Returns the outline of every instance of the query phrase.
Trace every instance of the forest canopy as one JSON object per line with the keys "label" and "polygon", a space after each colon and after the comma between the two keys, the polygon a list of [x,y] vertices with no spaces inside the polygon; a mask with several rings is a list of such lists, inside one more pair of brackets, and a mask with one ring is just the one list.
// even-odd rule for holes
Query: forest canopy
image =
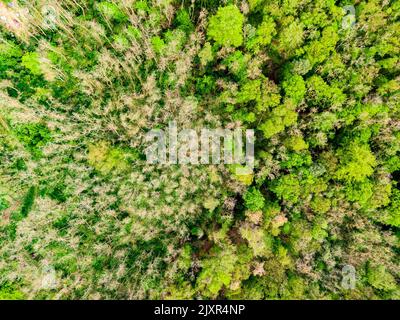
{"label": "forest canopy", "polygon": [[[100,1],[84,0],[0,0],[0,299],[400,299],[400,0],[337,1],[333,0],[122,0]],[[166,130],[173,120],[182,129],[224,128],[254,131],[254,167],[242,175],[238,164],[147,163],[145,148],[146,134],[152,130]]]}

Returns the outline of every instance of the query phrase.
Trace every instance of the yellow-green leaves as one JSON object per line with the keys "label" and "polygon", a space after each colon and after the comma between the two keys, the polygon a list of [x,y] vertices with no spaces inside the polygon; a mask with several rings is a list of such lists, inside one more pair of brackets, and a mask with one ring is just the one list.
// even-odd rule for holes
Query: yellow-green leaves
{"label": "yellow-green leaves", "polygon": [[232,280],[232,274],[234,271],[237,260],[237,256],[232,250],[231,246],[226,246],[226,248],[218,250],[215,255],[207,259],[202,262],[202,270],[198,277],[197,282],[197,287],[200,292],[206,297],[211,298],[216,298],[219,292],[222,288],[224,286],[228,287]]}
{"label": "yellow-green leaves", "polygon": [[271,17],[267,17],[257,28],[249,38],[246,44],[246,48],[253,51],[256,53],[260,51],[261,47],[271,44],[272,39],[276,34],[276,25]]}
{"label": "yellow-green leaves", "polygon": [[283,88],[287,97],[293,99],[294,103],[297,104],[301,102],[306,92],[306,88],[305,83],[301,75],[293,75],[283,82],[282,85]]}
{"label": "yellow-green leaves", "polygon": [[259,227],[253,227],[247,224],[246,224],[240,228],[240,233],[243,238],[246,239],[255,256],[262,257],[268,257],[272,255],[272,238],[266,231]]}
{"label": "yellow-green leaves", "polygon": [[199,55],[200,61],[202,66],[206,66],[207,64],[213,60],[213,54],[211,46],[209,42],[206,42],[203,47],[203,49],[199,52],[198,57]]}
{"label": "yellow-green leaves", "polygon": [[89,146],[89,150],[87,158],[90,165],[103,174],[107,174],[113,172],[111,171],[120,172],[125,171],[129,168],[129,164],[127,160],[126,156],[123,151],[117,148],[112,147],[108,143],[104,142],[100,142],[100,143]]}
{"label": "yellow-green leaves", "polygon": [[338,169],[336,172],[336,176],[339,180],[352,181],[363,181],[367,177],[371,176],[377,163],[374,155],[371,151],[368,145],[360,145],[355,143],[351,143],[347,148],[339,150],[338,155],[339,153],[340,164]]}
{"label": "yellow-green leaves", "polygon": [[253,187],[252,187],[245,193],[243,197],[245,202],[246,207],[252,211],[256,211],[261,209],[264,207],[265,201],[264,197],[261,192],[257,189]]}
{"label": "yellow-green leaves", "polygon": [[367,276],[368,281],[374,288],[386,291],[388,291],[396,289],[396,281],[393,276],[389,273],[383,265],[380,265],[376,267],[370,267],[368,271]]}
{"label": "yellow-green leaves", "polygon": [[124,21],[128,19],[127,15],[114,3],[112,2],[103,1],[98,4],[97,5],[98,10],[107,18],[111,20],[116,20],[114,21],[120,22]]}
{"label": "yellow-green leaves", "polygon": [[219,45],[227,47],[238,47],[242,45],[243,41],[243,29],[244,17],[238,8],[234,5],[230,5],[225,7],[219,8],[217,12],[214,16],[210,18],[208,27],[207,32],[208,37],[212,39]]}
{"label": "yellow-green leaves", "polygon": [[39,54],[35,52],[27,52],[27,53],[23,55],[21,64],[26,68],[30,70],[34,75],[38,75],[42,74],[42,70],[41,70],[39,58]]}
{"label": "yellow-green leaves", "polygon": [[300,151],[308,148],[308,144],[304,141],[303,137],[299,136],[293,136],[287,139],[286,138],[285,144],[288,148],[294,151]]}

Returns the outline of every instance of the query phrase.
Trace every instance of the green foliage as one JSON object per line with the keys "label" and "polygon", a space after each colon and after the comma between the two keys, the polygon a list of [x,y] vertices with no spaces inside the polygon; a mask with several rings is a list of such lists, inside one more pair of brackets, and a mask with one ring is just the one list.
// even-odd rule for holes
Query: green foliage
{"label": "green foliage", "polygon": [[118,5],[113,2],[104,1],[97,4],[97,8],[107,19],[114,20],[117,22],[122,22],[128,19],[128,18],[124,12],[118,7]]}
{"label": "green foliage", "polygon": [[306,56],[309,61],[313,65],[323,62],[329,55],[334,49],[339,39],[339,37],[337,33],[336,28],[332,26],[328,26],[322,31],[322,35],[320,40],[315,40],[310,42],[310,44],[305,47]]}
{"label": "green foliage", "polygon": [[232,274],[235,268],[237,257],[229,248],[219,249],[221,248],[215,248],[215,256],[202,260],[202,270],[198,276],[196,284],[197,290],[202,293],[205,297],[210,298],[216,298],[219,292],[224,286],[228,287],[232,280]]}
{"label": "green foliage", "polygon": [[2,42],[0,44],[0,76],[2,79],[6,77],[6,72],[11,69],[18,65],[18,59],[23,55],[22,51],[18,46],[11,42],[3,39],[2,38]]}
{"label": "green foliage", "polygon": [[397,189],[393,189],[392,194],[390,200],[390,205],[384,215],[380,215],[376,217],[378,221],[381,221],[386,224],[391,225],[395,227],[400,227],[400,191]]}
{"label": "green foliage", "polygon": [[368,269],[367,276],[368,283],[375,288],[380,290],[387,291],[388,291],[396,289],[396,282],[393,276],[388,272],[387,271],[384,266],[380,265],[376,267],[371,267]]}
{"label": "green foliage", "polygon": [[[239,51],[235,51],[235,52],[226,58],[223,63],[228,66],[229,71],[233,74],[239,79],[245,79],[246,75],[247,75],[248,61],[248,56],[244,55],[243,54],[243,53]],[[241,99],[239,95],[239,103]],[[246,90],[244,88],[244,86],[242,90]],[[242,92],[239,94],[243,94]]]}
{"label": "green foliage", "polygon": [[302,299],[302,298],[305,294],[305,292],[307,288],[303,279],[299,277],[295,276],[291,276],[288,280],[288,284],[283,293],[283,298],[286,299]]}
{"label": "green foliage", "polygon": [[51,141],[51,133],[49,129],[44,124],[38,123],[30,123],[28,124],[20,125],[15,128],[15,132],[16,136],[21,143],[35,156],[41,156],[41,148],[49,142]]}
{"label": "green foliage", "polygon": [[14,290],[12,286],[5,284],[7,285],[4,285],[0,286],[0,300],[21,300],[25,299],[25,295],[20,291],[15,289]]}
{"label": "green foliage", "polygon": [[287,52],[291,52],[295,49],[299,47],[303,42],[304,27],[302,23],[297,21],[294,21],[288,25],[280,32],[279,37],[279,43],[278,47],[280,51]]}
{"label": "green foliage", "polygon": [[36,194],[36,187],[32,186],[33,187],[30,187],[23,200],[22,206],[21,209],[21,215],[22,217],[26,217],[32,209],[35,200]]}
{"label": "green foliage", "polygon": [[287,100],[284,104],[280,105],[272,110],[268,118],[258,127],[263,133],[266,138],[269,138],[281,132],[288,126],[292,125],[296,122],[298,115],[294,110],[294,106],[292,100]]}
{"label": "green foliage", "polygon": [[0,212],[8,208],[9,206],[9,202],[4,198],[0,196]]}
{"label": "green foliage", "polygon": [[303,78],[299,75],[294,75],[282,83],[282,86],[285,92],[286,96],[294,100],[295,103],[297,104],[301,102],[306,92],[306,89],[305,84]]}
{"label": "green foliage", "polygon": [[181,29],[187,33],[193,32],[194,28],[193,22],[192,22],[188,12],[184,9],[182,9],[178,11],[176,15],[175,22],[178,28]]}
{"label": "green foliage", "polygon": [[200,94],[209,94],[213,92],[215,87],[215,81],[213,77],[209,76],[205,76],[205,77],[197,79],[196,88],[196,92]]}
{"label": "green foliage", "polygon": [[152,46],[154,51],[158,54],[162,53],[162,52],[166,45],[165,44],[164,40],[159,37],[160,36],[156,36],[151,39]]}
{"label": "green foliage", "polygon": [[228,6],[219,8],[217,12],[214,16],[210,18],[208,27],[207,32],[208,37],[216,42],[216,44],[223,46],[230,47],[230,46],[237,47],[241,46],[243,42],[243,28],[244,18],[242,14],[238,8],[234,5],[230,5]]}
{"label": "green foliage", "polygon": [[327,199],[321,196],[314,196],[311,202],[311,208],[312,208],[314,212],[324,214],[322,213],[326,213],[331,207],[331,203],[330,199]]}
{"label": "green foliage", "polygon": [[259,100],[261,96],[261,81],[259,80],[250,80],[243,84],[243,85],[237,97],[237,102],[240,103],[244,103],[252,101]]}
{"label": "green foliage", "polygon": [[346,186],[346,195],[349,201],[357,201],[360,205],[364,206],[366,205],[373,194],[373,184],[371,183],[367,180],[366,180],[362,182],[353,183]]}
{"label": "green foliage", "polygon": [[309,165],[312,163],[312,159],[310,155],[306,153],[291,153],[293,152],[289,153],[288,152],[287,159],[283,161],[280,163],[281,168],[287,168],[300,167],[305,165]]}
{"label": "green foliage", "polygon": [[88,154],[87,158],[90,165],[103,174],[106,174],[114,172],[123,172],[129,170],[129,164],[128,160],[130,155],[122,150],[111,146],[105,142],[101,142],[94,145],[90,145],[88,149]]}
{"label": "green foliage", "polygon": [[310,90],[312,95],[313,101],[317,106],[321,108],[325,106],[330,105],[340,106],[344,102],[346,98],[340,89],[334,86],[330,86],[324,82],[322,78],[318,76],[313,76],[308,79],[307,84],[308,90]]}
{"label": "green foliage", "polygon": [[39,54],[36,52],[27,52],[22,56],[22,60],[21,65],[30,70],[32,74],[37,75],[38,75],[42,74],[41,65],[39,58]]}
{"label": "green foliage", "polygon": [[308,144],[304,141],[303,137],[299,136],[292,136],[285,141],[285,145],[289,148],[294,151],[300,151],[308,148]]}
{"label": "green foliage", "polygon": [[263,230],[259,228],[252,228],[248,226],[245,226],[240,229],[240,233],[243,238],[247,240],[249,246],[253,251],[254,256],[259,257],[270,257],[272,254],[272,250],[273,244],[272,237]]}
{"label": "green foliage", "polygon": [[243,196],[244,201],[247,208],[253,211],[256,211],[261,209],[264,207],[265,201],[264,197],[261,192],[257,188],[253,187],[251,187]]}
{"label": "green foliage", "polygon": [[[44,30],[35,16],[3,24],[0,35],[0,299],[399,299],[398,268],[400,214],[399,47],[399,1],[359,0],[355,5],[357,22],[348,29],[343,23],[345,2],[285,0],[205,1],[146,0],[142,1],[72,1],[64,5],[48,0],[58,12],[57,28]],[[204,165],[148,164],[143,154],[148,131],[167,128],[173,120],[180,129],[252,129],[255,134],[254,167],[244,163]],[[357,272],[356,290],[344,290],[341,286],[341,266],[352,264]],[[42,265],[52,265],[57,277],[56,289],[42,289]],[[30,1],[28,8],[24,2],[3,8],[2,14],[21,9],[41,13],[41,2]]]}
{"label": "green foliage", "polygon": [[250,8],[250,10],[254,10],[265,0],[250,0],[248,1]]}
{"label": "green foliage", "polygon": [[276,34],[275,23],[273,19],[268,16],[257,28],[253,35],[252,34],[246,42],[246,48],[256,53],[260,51],[262,47],[269,45],[271,43],[272,39]]}
{"label": "green foliage", "polygon": [[294,175],[285,175],[280,178],[272,183],[271,185],[271,189],[277,196],[283,200],[291,202],[297,202],[301,193],[301,185],[300,187],[299,179]]}
{"label": "green foliage", "polygon": [[203,66],[205,66],[210,62],[213,60],[213,53],[212,48],[209,42],[206,42],[201,50],[198,55],[199,55],[200,61]]}
{"label": "green foliage", "polygon": [[373,174],[376,163],[376,159],[370,149],[368,145],[359,145],[355,143],[351,143],[350,145],[337,151],[340,159],[340,163],[335,175],[337,179],[344,180],[349,182],[354,181],[362,181]]}

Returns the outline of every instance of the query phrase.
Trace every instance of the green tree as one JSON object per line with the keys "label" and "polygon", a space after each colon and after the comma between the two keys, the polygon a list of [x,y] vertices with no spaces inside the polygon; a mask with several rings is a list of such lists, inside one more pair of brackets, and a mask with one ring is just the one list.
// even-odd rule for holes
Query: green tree
{"label": "green tree", "polygon": [[277,196],[283,200],[293,202],[297,202],[301,192],[301,189],[298,177],[292,174],[288,175],[285,175],[276,180],[271,183],[271,189]]}
{"label": "green tree", "polygon": [[282,85],[283,88],[287,97],[291,98],[297,104],[301,102],[306,92],[306,88],[305,83],[301,75],[293,75],[288,79],[283,82]]}
{"label": "green tree", "polygon": [[251,187],[244,195],[243,197],[247,208],[253,211],[256,211],[261,209],[264,207],[265,201],[264,197],[260,191],[256,188],[255,187]]}
{"label": "green tree", "polygon": [[388,291],[396,289],[396,281],[393,276],[389,273],[383,265],[380,265],[376,267],[370,267],[368,268],[367,277],[369,284],[375,288],[381,290]]}
{"label": "green tree", "polygon": [[350,145],[337,151],[340,163],[337,170],[335,175],[339,180],[343,180],[349,182],[356,181],[362,181],[373,174],[374,168],[377,164],[376,159],[374,155],[371,151],[368,145],[364,144],[360,145],[356,143],[351,143]]}
{"label": "green tree", "polygon": [[219,248],[214,248],[214,256],[212,256],[203,260],[201,265],[202,269],[197,279],[196,286],[198,291],[206,298],[216,298],[223,286],[228,287],[232,280],[232,273],[234,272],[237,259],[237,256],[232,249],[233,248],[228,247],[223,249]]}
{"label": "green tree", "polygon": [[218,45],[229,47],[238,47],[242,45],[243,41],[243,30],[244,17],[238,8],[234,5],[230,5],[225,7],[219,8],[216,14],[210,18],[209,23],[207,30],[207,34],[209,38],[213,39]]}

